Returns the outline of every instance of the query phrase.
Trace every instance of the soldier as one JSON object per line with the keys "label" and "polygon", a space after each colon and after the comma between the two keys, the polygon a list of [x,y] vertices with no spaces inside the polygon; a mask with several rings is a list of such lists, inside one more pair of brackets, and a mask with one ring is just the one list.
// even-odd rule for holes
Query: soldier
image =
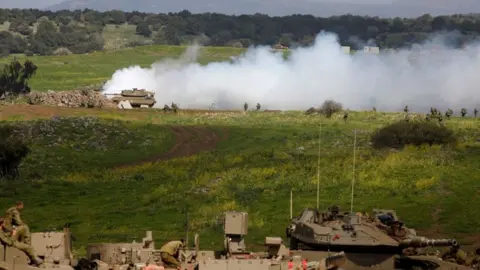
{"label": "soldier", "polygon": [[181,263],[175,258],[178,257],[179,250],[184,246],[184,240],[182,239],[179,241],[171,241],[162,246],[160,250],[160,255],[163,262],[169,266],[174,266],[178,268],[179,270],[181,267]]}
{"label": "soldier", "polygon": [[328,218],[326,219],[331,220],[335,220],[337,217],[340,211],[340,210],[339,206],[335,205],[332,205],[332,206],[328,208]]}
{"label": "soldier", "polygon": [[23,222],[20,216],[20,211],[23,209],[24,205],[22,201],[18,201],[15,206],[14,206],[6,210],[4,225],[7,230],[11,231],[15,228],[12,226],[15,226],[16,233],[13,238],[13,240],[19,241],[29,245],[31,244],[29,227]]}
{"label": "soldier", "polygon": [[12,238],[16,233],[16,231],[14,230],[8,230],[8,229],[4,227],[4,218],[0,216],[0,242],[4,245],[17,248],[18,249],[22,251],[28,256],[30,260],[30,264],[38,266],[42,264],[43,262],[41,259],[36,256],[33,247],[24,243],[17,241]]}
{"label": "soldier", "polygon": [[467,261],[468,257],[467,253],[461,249],[459,245],[455,245],[450,247],[446,250],[440,253],[439,257],[443,260],[446,261],[463,265]]}
{"label": "soldier", "polygon": [[467,259],[466,265],[476,269],[480,269],[480,248],[476,248],[475,251],[475,252],[472,256]]}

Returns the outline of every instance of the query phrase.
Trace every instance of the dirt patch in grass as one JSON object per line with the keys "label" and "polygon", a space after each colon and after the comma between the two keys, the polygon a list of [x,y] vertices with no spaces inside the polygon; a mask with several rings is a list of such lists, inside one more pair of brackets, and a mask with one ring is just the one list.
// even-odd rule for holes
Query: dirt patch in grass
{"label": "dirt patch in grass", "polygon": [[171,149],[167,152],[152,156],[148,158],[131,163],[119,165],[118,167],[124,167],[133,166],[148,162],[153,162],[161,160],[165,160],[173,158],[190,156],[201,152],[215,149],[218,143],[228,138],[228,134],[226,129],[222,129],[222,134],[219,134],[215,131],[207,127],[189,126],[180,126],[176,125],[170,127],[175,136],[175,143]]}

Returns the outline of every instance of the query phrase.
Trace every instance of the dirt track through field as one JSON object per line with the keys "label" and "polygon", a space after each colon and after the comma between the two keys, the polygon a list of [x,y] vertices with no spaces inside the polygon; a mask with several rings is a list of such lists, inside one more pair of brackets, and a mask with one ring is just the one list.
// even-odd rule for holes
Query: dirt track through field
{"label": "dirt track through field", "polygon": [[[148,162],[153,162],[161,160],[165,160],[178,157],[184,157],[196,154],[201,152],[215,149],[218,143],[227,139],[228,136],[227,129],[215,130],[205,126],[189,126],[173,125],[169,127],[175,135],[175,143],[167,153],[160,153],[144,159],[128,163],[116,165],[115,167],[127,167],[137,165]],[[0,106],[0,120],[6,120],[12,117],[19,117],[23,120],[27,120],[43,118],[49,118],[55,116],[81,116],[90,115],[94,116],[98,114],[109,110],[101,109],[67,108],[36,105],[16,104],[14,105]],[[144,118],[149,114],[140,112],[132,113],[129,118],[134,119],[135,117]],[[118,112],[114,110],[110,110],[113,114]]]}
{"label": "dirt track through field", "polygon": [[168,152],[159,154],[140,160],[117,166],[120,167],[126,167],[133,166],[148,162],[152,162],[174,158],[190,156],[201,152],[215,149],[218,143],[228,138],[227,129],[222,129],[221,134],[217,134],[217,132],[207,127],[191,126],[170,126],[170,128],[174,134],[175,138],[175,143]]}

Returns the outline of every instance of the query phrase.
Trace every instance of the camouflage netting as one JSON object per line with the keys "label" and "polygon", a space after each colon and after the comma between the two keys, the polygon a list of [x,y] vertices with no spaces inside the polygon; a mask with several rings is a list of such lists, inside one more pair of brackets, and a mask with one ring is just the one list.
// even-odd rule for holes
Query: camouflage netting
{"label": "camouflage netting", "polygon": [[29,104],[36,105],[45,105],[76,108],[82,107],[91,108],[115,108],[116,106],[113,102],[99,92],[91,90],[74,90],[72,91],[66,91],[56,92],[52,91],[44,92],[33,92],[28,95],[28,100]]}

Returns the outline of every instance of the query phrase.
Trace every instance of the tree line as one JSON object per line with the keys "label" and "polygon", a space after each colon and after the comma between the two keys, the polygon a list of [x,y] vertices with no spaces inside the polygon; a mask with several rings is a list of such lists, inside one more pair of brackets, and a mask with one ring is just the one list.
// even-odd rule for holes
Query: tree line
{"label": "tree line", "polygon": [[[323,18],[306,15],[295,15],[279,17],[272,17],[262,14],[232,16],[214,13],[193,14],[186,10],[177,13],[159,14],[136,12],[125,12],[118,10],[102,12],[87,9],[71,11],[65,10],[57,12],[33,9],[0,9],[0,24],[9,23],[8,30],[0,31],[0,56],[18,53],[46,55],[69,52],[76,53],[85,53],[103,49],[105,42],[103,35],[104,26],[108,24],[119,26],[125,24],[135,25],[136,34],[150,38],[148,43],[175,45],[185,44],[198,39],[202,44],[212,46],[224,46],[247,47],[251,45],[281,45],[290,47],[310,45],[317,34],[323,30],[336,33],[341,44],[358,50],[365,44],[359,44],[358,40],[385,48],[397,48],[404,47],[427,40],[432,33],[442,31],[458,33],[451,37],[451,45],[458,47],[470,41],[476,40],[480,31],[480,16],[476,15],[431,16],[427,14],[416,18],[383,18],[348,15]],[[141,43],[133,43],[128,46],[145,45]]]}

